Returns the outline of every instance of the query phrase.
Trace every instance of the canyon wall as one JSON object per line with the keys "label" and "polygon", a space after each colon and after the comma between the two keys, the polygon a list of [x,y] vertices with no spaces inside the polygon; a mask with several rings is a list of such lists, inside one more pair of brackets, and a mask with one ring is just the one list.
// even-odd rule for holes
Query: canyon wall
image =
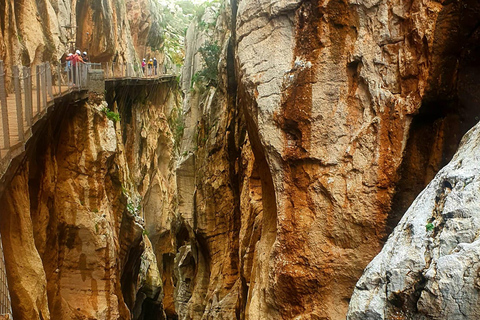
{"label": "canyon wall", "polygon": [[[332,0],[328,1],[239,1],[231,7],[225,2],[226,12],[232,11],[233,19],[225,26],[220,15],[215,31],[206,37],[197,31],[195,38],[187,36],[187,46],[200,48],[203,42],[214,41],[222,48],[219,64],[219,83],[206,85],[203,92],[197,92],[195,73],[203,69],[201,51],[186,58],[183,80],[185,123],[179,168],[177,172],[180,199],[179,214],[185,217],[187,244],[179,253],[191,260],[190,265],[176,266],[187,271],[189,277],[179,278],[187,293],[182,298],[180,319],[214,317],[256,319],[344,319],[355,284],[370,260],[380,251],[386,238],[416,196],[442,166],[452,157],[461,137],[478,119],[478,101],[476,77],[472,73],[477,67],[477,36],[478,6],[475,2],[458,3],[427,1],[379,1],[361,2]],[[223,32],[227,39],[214,33]],[[228,50],[234,42],[234,53]]]}
{"label": "canyon wall", "polygon": [[[473,1],[455,2],[422,0],[360,1],[239,0],[214,3],[187,29],[185,65],[181,77],[180,93],[169,87],[118,87],[107,92],[106,102],[122,119],[114,124],[104,116],[102,99],[94,98],[51,121],[45,132],[45,141],[37,141],[1,200],[1,229],[15,318],[72,319],[86,317],[99,319],[344,319],[355,285],[369,262],[380,252],[388,235],[421,190],[452,157],[462,136],[478,119],[480,98],[477,78],[480,5]],[[87,45],[86,33],[100,36],[90,50],[97,59],[127,61],[148,49],[150,36],[157,39],[146,3],[78,1],[67,10],[46,2],[46,17],[75,16],[78,25],[77,42]],[[31,14],[11,0],[2,7],[2,39],[10,39],[0,52],[8,61],[27,61],[58,59],[66,40],[41,31],[37,41],[22,47],[20,37],[14,36]],[[357,288],[351,312],[362,316],[368,306],[359,303],[374,295],[361,289],[378,290],[369,281],[377,281],[368,268]],[[409,245],[398,230],[377,261],[388,264],[398,243]],[[401,298],[381,297],[383,304],[411,301],[419,295],[407,295],[416,284],[405,280]],[[51,51],[44,51],[47,43],[53,43]]]}
{"label": "canyon wall", "polygon": [[64,1],[50,0],[37,1],[33,0],[8,0],[0,2],[0,60],[5,61],[6,66],[38,64],[45,61],[57,62],[68,53],[78,49],[88,52],[91,62],[109,62],[113,60],[117,62],[141,62],[141,57],[153,51],[160,55],[159,50],[163,39],[157,2],[150,0],[135,1],[131,0],[124,1],[116,0],[101,1],[85,0]]}
{"label": "canyon wall", "polygon": [[480,126],[478,124],[465,135],[458,151],[448,165],[443,168],[414,202],[400,222],[380,253],[368,266],[356,286],[350,305],[348,319],[476,319],[480,315],[478,309],[479,304],[478,279],[479,262],[478,247],[479,211],[480,205],[478,197],[480,169],[479,164]]}
{"label": "canyon wall", "polygon": [[162,280],[148,235],[154,239],[159,218],[172,211],[175,188],[175,180],[166,168],[171,165],[173,140],[166,116],[175,105],[175,84],[165,83],[156,87],[156,93],[145,99],[152,88],[136,88],[130,93],[124,88],[116,88],[124,94],[108,91],[110,108],[119,113],[120,121],[108,119],[105,110],[108,106],[103,97],[91,94],[88,101],[59,107],[49,115],[41,130],[28,144],[24,160],[0,200],[0,226],[12,302],[13,318],[18,319],[148,319],[152,313],[158,314],[158,319],[163,319],[162,304],[163,293]]}

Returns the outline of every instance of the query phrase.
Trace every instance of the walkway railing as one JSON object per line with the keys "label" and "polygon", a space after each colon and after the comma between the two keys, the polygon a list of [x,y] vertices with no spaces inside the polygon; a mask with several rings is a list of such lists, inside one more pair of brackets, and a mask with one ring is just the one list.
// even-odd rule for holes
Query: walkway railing
{"label": "walkway railing", "polygon": [[142,67],[141,64],[135,63],[124,63],[108,62],[101,64],[105,75],[105,79],[130,78],[153,78],[158,77],[164,75],[163,68],[161,67],[147,67],[149,66]]}
{"label": "walkway railing", "polygon": [[2,244],[1,240],[1,236],[0,239],[0,315],[11,315],[12,311],[11,306],[11,302],[8,287],[4,257]]}
{"label": "walkway railing", "polygon": [[48,63],[43,63],[32,68],[23,66],[12,66],[10,74],[6,74],[3,62],[0,60],[0,115],[1,119],[0,123],[1,127],[0,134],[0,160],[4,157],[11,147],[24,141],[25,135],[34,123],[38,114],[42,113],[53,101],[57,97],[69,92],[74,91],[84,90],[87,84],[87,73],[89,68],[101,68],[101,65],[88,65],[78,64],[75,66],[70,66],[66,64],[59,64],[54,68]]}
{"label": "walkway railing", "polygon": [[[86,90],[95,81],[101,81],[111,79],[153,79],[164,76],[163,67],[157,68],[153,66],[142,68],[141,64],[133,63],[91,63],[71,65],[69,62],[55,65],[44,63],[33,67],[19,66],[14,66],[5,73],[6,69],[4,63],[0,60],[0,163],[12,148],[25,141],[25,137],[35,122],[53,102],[55,98],[74,91]],[[90,80],[88,74],[92,75]]]}

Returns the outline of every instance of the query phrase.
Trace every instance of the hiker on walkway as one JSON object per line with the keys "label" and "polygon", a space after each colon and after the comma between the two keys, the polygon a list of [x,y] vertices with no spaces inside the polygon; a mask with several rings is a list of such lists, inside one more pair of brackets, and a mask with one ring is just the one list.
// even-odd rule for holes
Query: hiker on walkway
{"label": "hiker on walkway", "polygon": [[90,62],[89,61],[89,59],[87,55],[87,52],[83,52],[81,58],[82,56],[83,61],[86,63]]}
{"label": "hiker on walkway", "polygon": [[148,63],[148,75],[151,76],[152,74],[153,65],[153,61],[151,58]]}
{"label": "hiker on walkway", "polygon": [[142,63],[142,69],[144,77],[146,75],[145,70],[146,64],[146,60],[147,59],[143,58]]}
{"label": "hiker on walkway", "polygon": [[154,58],[153,65],[154,70],[154,74],[157,75],[157,69],[158,65],[157,60],[158,59]]}
{"label": "hiker on walkway", "polygon": [[80,50],[76,50],[76,53],[73,55],[66,58],[66,60],[71,62],[71,64],[73,71],[73,82],[74,86],[78,81],[77,80],[77,76],[76,67],[77,63],[82,63],[82,64],[86,63],[82,59]]}
{"label": "hiker on walkway", "polygon": [[71,68],[71,60],[70,62],[69,57],[73,56],[72,52],[71,54],[70,52],[65,59],[66,59],[66,61],[65,72],[69,72]]}

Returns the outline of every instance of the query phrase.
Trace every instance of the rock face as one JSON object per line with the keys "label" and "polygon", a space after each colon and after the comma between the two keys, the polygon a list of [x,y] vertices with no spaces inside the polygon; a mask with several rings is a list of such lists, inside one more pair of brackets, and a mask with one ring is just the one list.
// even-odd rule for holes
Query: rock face
{"label": "rock face", "polygon": [[479,152],[480,148],[480,125],[476,125],[463,139],[460,148],[450,163],[441,170],[423,192],[419,195],[395,229],[380,253],[368,266],[356,286],[349,308],[348,319],[474,319],[480,316],[478,305],[479,293],[478,289],[479,249],[480,243],[478,237],[480,226],[478,191],[480,184]]}
{"label": "rock face", "polygon": [[88,51],[90,58],[93,62],[105,62],[113,59],[117,62],[129,62],[140,61],[139,56],[160,48],[163,39],[160,27],[160,17],[154,12],[158,5],[154,0],[135,1],[131,0],[124,1],[116,0],[100,1],[86,0],[64,1],[42,0],[44,1],[25,0],[19,1],[7,0],[0,3],[0,15],[2,19],[0,26],[0,60],[5,61],[6,66],[38,64],[45,61],[58,62],[63,55],[76,49]]}
{"label": "rock face", "polygon": [[[207,36],[223,49],[219,60],[220,82],[199,93],[190,79],[202,68],[200,55],[188,51],[200,47],[205,35],[187,32],[187,55],[183,84],[186,102],[184,138],[181,145],[181,159],[177,173],[179,192],[179,212],[185,224],[186,243],[175,260],[188,276],[179,277],[182,288],[180,314],[182,319],[213,317],[257,319],[344,319],[355,283],[368,263],[380,250],[386,237],[418,193],[453,154],[461,136],[474,123],[477,86],[468,70],[476,70],[474,42],[479,38],[473,21],[478,18],[478,5],[472,2],[464,5],[426,1],[361,2],[333,0],[329,1],[240,1],[232,9],[232,28],[217,22],[217,29],[226,39],[214,33]],[[227,51],[234,42],[234,54]],[[459,56],[457,66],[450,63]]]}
{"label": "rock face", "polygon": [[121,121],[116,123],[108,119],[102,109],[108,105],[98,97],[92,96],[87,104],[60,107],[52,113],[44,126],[42,137],[28,145],[24,163],[0,199],[0,225],[14,319],[130,319],[149,319],[153,313],[162,320],[163,312],[162,302],[163,294],[162,283],[155,254],[147,234],[155,238],[159,222],[152,217],[160,216],[171,207],[174,185],[165,168],[171,160],[172,138],[166,117],[173,92],[164,83],[156,94],[148,100],[138,87],[135,92],[141,103],[131,93],[127,104],[120,94],[115,94],[116,99],[110,103],[120,112]]}
{"label": "rock face", "polygon": [[[119,111],[122,119],[114,128],[95,107],[83,107],[70,116],[54,140],[27,161],[2,199],[1,228],[10,277],[13,281],[12,296],[19,318],[52,317],[128,318],[141,319],[345,319],[352,292],[366,265],[381,249],[386,238],[415,197],[452,156],[462,135],[472,126],[480,108],[478,29],[480,4],[475,1],[394,0],[390,1],[243,0],[214,4],[187,32],[185,65],[181,80],[182,109],[169,110],[181,97],[150,88],[131,90],[121,87],[106,96],[110,106]],[[86,32],[96,37],[90,51],[97,59],[127,61],[155,46],[149,39],[159,30],[148,19],[148,1],[81,1],[63,7],[46,3],[44,9],[55,14],[40,14],[40,19],[58,16],[66,22],[72,14],[80,29],[76,41],[87,46]],[[387,301],[406,310],[391,309],[392,317],[403,311],[405,318],[428,304],[444,303],[431,297],[437,292],[459,298],[449,287],[427,287],[428,280],[447,272],[440,257],[466,239],[474,240],[467,230],[452,237],[450,230],[462,230],[466,213],[443,216],[438,209],[434,221],[421,220],[433,224],[432,238],[441,237],[429,243],[437,272],[409,278],[398,272],[385,277],[398,277]],[[52,59],[66,41],[64,36],[46,36],[37,29],[36,40],[21,48],[21,37],[12,36],[23,27],[20,12],[3,20],[1,36],[10,42],[0,53],[12,61]],[[23,10],[37,27],[32,15],[40,2],[25,2],[23,7],[11,0],[0,6],[1,13]],[[440,209],[464,182],[448,178],[439,196]],[[357,304],[350,311],[360,316],[374,314]],[[465,269],[465,282],[474,274]],[[83,302],[78,311],[73,299]],[[13,255],[21,249],[27,257]],[[53,45],[45,52],[47,38]],[[375,286],[364,284],[362,291]],[[442,233],[450,242],[443,244]]]}

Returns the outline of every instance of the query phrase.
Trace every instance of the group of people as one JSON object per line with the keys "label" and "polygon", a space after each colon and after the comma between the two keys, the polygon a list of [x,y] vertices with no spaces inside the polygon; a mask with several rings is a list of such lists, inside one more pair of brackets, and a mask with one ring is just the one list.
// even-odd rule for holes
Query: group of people
{"label": "group of people", "polygon": [[80,50],[77,49],[74,54],[70,53],[67,55],[66,60],[66,66],[65,71],[69,72],[71,69],[73,72],[73,78],[72,80],[74,85],[76,83],[77,77],[75,65],[76,66],[78,62],[84,64],[89,62],[89,59],[86,51],[82,53]]}
{"label": "group of people", "polygon": [[157,75],[158,65],[157,59],[155,58],[149,60],[147,64],[145,57],[142,61],[142,66],[143,74],[147,76],[150,76]]}
{"label": "group of people", "polygon": [[69,67],[74,66],[78,63],[85,63],[89,62],[89,58],[88,57],[87,52],[80,53],[82,52],[80,50],[76,50],[74,54],[70,53],[68,54],[66,58],[67,64],[67,68],[71,68]]}

